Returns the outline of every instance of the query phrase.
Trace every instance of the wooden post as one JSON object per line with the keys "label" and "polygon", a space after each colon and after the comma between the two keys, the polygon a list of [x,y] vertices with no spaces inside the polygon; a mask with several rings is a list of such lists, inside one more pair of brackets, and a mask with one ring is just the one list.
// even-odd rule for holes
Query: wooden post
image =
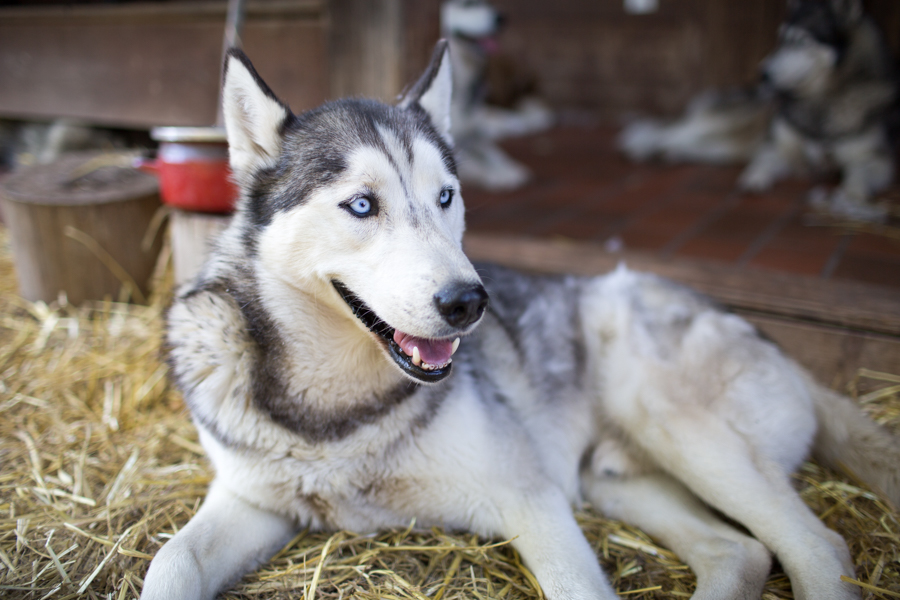
{"label": "wooden post", "polygon": [[192,279],[199,271],[208,256],[212,244],[217,236],[227,227],[231,219],[230,215],[212,214],[202,213],[173,209],[170,216],[170,227],[174,268],[175,284],[180,285]]}
{"label": "wooden post", "polygon": [[329,0],[328,5],[329,28],[330,92],[331,97],[364,96],[391,103],[402,90],[405,75],[403,57],[405,39],[404,35],[403,0]]}

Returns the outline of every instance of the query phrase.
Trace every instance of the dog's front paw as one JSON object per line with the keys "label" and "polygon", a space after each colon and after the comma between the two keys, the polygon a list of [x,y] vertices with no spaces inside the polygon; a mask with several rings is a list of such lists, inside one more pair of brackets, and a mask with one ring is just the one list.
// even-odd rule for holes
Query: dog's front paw
{"label": "dog's front paw", "polygon": [[752,162],[741,174],[738,180],[738,188],[742,191],[756,193],[762,192],[771,188],[777,178],[773,170],[764,165],[759,165]]}
{"label": "dog's front paw", "polygon": [[831,215],[833,217],[872,223],[881,223],[887,219],[889,212],[888,206],[884,203],[873,203],[866,198],[843,189],[839,188],[830,193],[822,187],[816,187],[809,194],[808,203],[814,210]]}
{"label": "dog's front paw", "polygon": [[213,598],[203,590],[200,566],[192,553],[174,545],[170,542],[162,547],[152,561],[145,578],[140,600],[208,600]]}
{"label": "dog's front paw", "polygon": [[663,126],[655,121],[647,120],[639,120],[625,126],[620,133],[617,140],[618,149],[626,155],[630,160],[641,162],[649,160],[660,153],[663,149]]}

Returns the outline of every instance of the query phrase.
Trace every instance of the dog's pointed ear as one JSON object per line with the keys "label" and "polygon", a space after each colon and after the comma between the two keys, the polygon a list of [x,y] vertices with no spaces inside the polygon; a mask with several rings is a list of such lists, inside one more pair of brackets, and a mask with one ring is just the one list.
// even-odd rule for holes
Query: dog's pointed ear
{"label": "dog's pointed ear", "polygon": [[450,134],[451,116],[451,98],[453,90],[453,83],[451,61],[449,53],[449,43],[445,40],[440,40],[435,47],[430,64],[419,79],[402,98],[398,106],[402,108],[409,108],[415,105],[422,108],[428,115],[439,134],[449,142],[453,141]]}
{"label": "dog's pointed ear", "polygon": [[274,166],[281,152],[282,142],[282,128],[285,122],[292,114],[288,107],[277,98],[257,73],[247,57],[241,50],[232,47],[226,55],[222,98],[224,120],[228,138],[230,165],[239,183],[245,183],[249,175],[259,169]]}

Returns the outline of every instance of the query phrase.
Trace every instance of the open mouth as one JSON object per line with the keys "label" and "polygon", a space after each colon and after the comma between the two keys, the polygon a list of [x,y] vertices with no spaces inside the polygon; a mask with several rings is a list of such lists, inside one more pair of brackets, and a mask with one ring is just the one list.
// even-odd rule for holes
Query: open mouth
{"label": "open mouth", "polygon": [[486,54],[493,54],[499,50],[499,43],[495,33],[492,33],[480,35],[471,35],[455,30],[454,35],[471,45],[476,47]]}
{"label": "open mouth", "polygon": [[357,318],[384,343],[394,362],[407,374],[417,380],[428,383],[440,381],[450,374],[452,363],[452,355],[459,345],[459,338],[452,340],[439,340],[418,338],[395,329],[382,320],[368,306],[343,284],[333,279],[332,284]]}

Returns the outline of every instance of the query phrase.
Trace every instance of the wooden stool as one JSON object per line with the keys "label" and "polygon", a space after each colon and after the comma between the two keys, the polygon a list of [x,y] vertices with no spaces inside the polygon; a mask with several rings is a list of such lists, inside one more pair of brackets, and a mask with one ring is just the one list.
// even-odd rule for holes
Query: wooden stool
{"label": "wooden stool", "polygon": [[199,271],[206,259],[212,244],[217,236],[227,227],[231,219],[231,215],[196,212],[172,209],[170,216],[170,226],[175,284],[180,285],[192,279]]}
{"label": "wooden stool", "polygon": [[21,295],[29,300],[52,302],[64,291],[71,303],[77,304],[89,300],[129,298],[139,302],[145,301],[149,283],[161,245],[161,236],[149,229],[160,206],[157,178],[130,168],[131,157],[124,154],[108,154],[92,152],[67,155],[52,164],[29,166],[7,177],[0,186],[5,221],[10,232]]}

